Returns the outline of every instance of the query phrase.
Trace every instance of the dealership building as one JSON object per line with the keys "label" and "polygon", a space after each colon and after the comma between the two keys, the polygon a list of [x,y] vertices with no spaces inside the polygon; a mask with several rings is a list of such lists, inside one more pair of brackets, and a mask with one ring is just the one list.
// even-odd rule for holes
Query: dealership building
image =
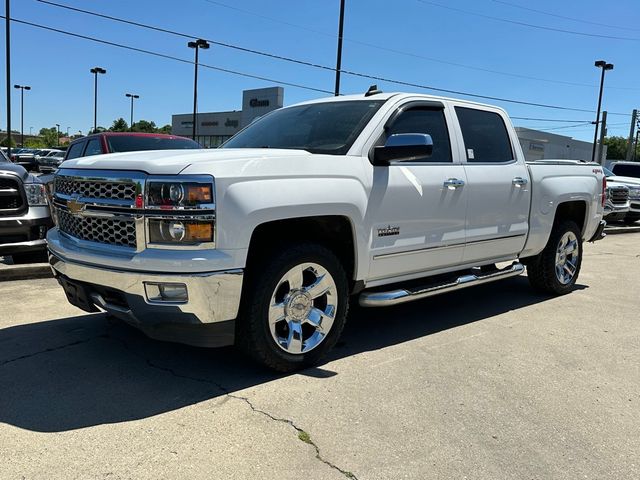
{"label": "dealership building", "polygon": [[[228,139],[256,118],[283,106],[284,90],[281,86],[260,89],[244,90],[242,96],[242,110],[238,110],[223,112],[198,113],[196,117],[196,140],[205,147],[216,147]],[[182,136],[191,137],[193,125],[193,113],[172,115],[172,134]]]}
{"label": "dealership building", "polygon": [[[593,144],[592,143],[573,139],[572,137],[521,127],[515,127],[520,143],[527,161],[532,161],[546,159],[567,159],[591,161]],[[606,159],[606,145],[603,154]]]}

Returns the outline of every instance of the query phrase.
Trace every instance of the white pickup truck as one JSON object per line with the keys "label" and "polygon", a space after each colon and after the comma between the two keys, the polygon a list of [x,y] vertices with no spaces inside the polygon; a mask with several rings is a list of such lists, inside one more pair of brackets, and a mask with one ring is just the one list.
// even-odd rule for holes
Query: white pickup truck
{"label": "white pickup truck", "polygon": [[465,101],[414,94],[388,94],[371,89],[365,94],[310,101],[275,111],[252,123],[219,149],[194,151],[153,151],[92,156],[65,162],[55,175],[53,201],[56,225],[47,236],[51,265],[70,302],[87,311],[103,310],[140,328],[151,337],[202,346],[238,345],[261,363],[284,372],[311,365],[336,344],[345,324],[350,296],[357,296],[362,307],[384,307],[521,274],[526,266],[532,287],[557,295],[571,291],[580,271],[583,242],[603,238],[604,174],[599,164],[561,161],[526,163],[510,119],[502,109]]}

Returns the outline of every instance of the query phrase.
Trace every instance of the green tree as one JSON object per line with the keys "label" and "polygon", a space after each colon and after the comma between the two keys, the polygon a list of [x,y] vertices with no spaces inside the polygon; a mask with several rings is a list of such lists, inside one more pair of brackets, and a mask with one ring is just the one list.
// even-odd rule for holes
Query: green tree
{"label": "green tree", "polygon": [[125,132],[129,130],[129,128],[128,123],[121,117],[116,120],[115,119],[112,125],[109,129],[109,131],[120,132]]}
{"label": "green tree", "polygon": [[108,131],[107,129],[101,126],[98,126],[94,129],[90,129],[88,133],[88,135],[94,134],[96,133],[100,133]]}
{"label": "green tree", "polygon": [[607,158],[609,159],[618,160],[625,159],[627,151],[628,146],[628,142],[626,138],[619,136],[612,136],[604,139],[604,143],[607,147]]}
{"label": "green tree", "polygon": [[36,137],[32,137],[34,138],[29,138],[25,140],[25,147],[28,148],[43,148],[47,147],[44,140],[42,138]]}
{"label": "green tree", "polygon": [[[0,146],[7,147],[8,145],[8,137],[4,137],[0,142]],[[16,146],[15,138],[16,137],[12,136],[11,141],[11,148],[15,148]]]}
{"label": "green tree", "polygon": [[157,129],[158,134],[159,133],[166,134],[171,134],[172,132],[172,126],[169,124],[167,124],[162,127]]}
{"label": "green tree", "polygon": [[45,145],[50,148],[57,146],[59,142],[58,139],[58,131],[56,127],[52,127],[50,128],[43,128],[39,130],[39,135]]}
{"label": "green tree", "polygon": [[131,128],[131,131],[137,132],[150,133],[156,133],[156,124],[152,121],[140,120],[134,123]]}

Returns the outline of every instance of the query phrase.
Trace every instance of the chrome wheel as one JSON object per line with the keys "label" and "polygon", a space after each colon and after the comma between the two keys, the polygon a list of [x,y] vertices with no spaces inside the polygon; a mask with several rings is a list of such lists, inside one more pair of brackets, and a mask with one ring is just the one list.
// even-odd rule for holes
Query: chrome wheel
{"label": "chrome wheel", "polygon": [[579,253],[579,243],[576,235],[572,232],[568,230],[561,238],[556,249],[555,266],[556,277],[561,284],[566,285],[572,281],[578,269]]}
{"label": "chrome wheel", "polygon": [[336,315],[338,298],[336,284],[330,273],[321,265],[314,263],[303,263],[292,268],[280,279],[271,298],[269,309],[269,328],[272,338],[281,349],[291,354],[302,354],[312,350],[322,343],[331,330]]}

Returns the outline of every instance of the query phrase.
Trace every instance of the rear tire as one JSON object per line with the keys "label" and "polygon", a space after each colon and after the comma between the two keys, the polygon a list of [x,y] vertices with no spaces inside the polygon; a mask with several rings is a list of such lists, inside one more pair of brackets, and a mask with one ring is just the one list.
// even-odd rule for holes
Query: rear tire
{"label": "rear tire", "polygon": [[335,345],[344,327],[348,309],[348,283],[346,274],[339,260],[330,250],[319,244],[305,243],[286,248],[281,252],[253,263],[247,274],[240,314],[237,324],[236,344],[256,361],[274,370],[286,373],[314,365]]}
{"label": "rear tire", "polygon": [[556,295],[561,295],[571,292],[577,280],[581,266],[582,256],[582,243],[581,232],[574,221],[562,221],[554,225],[545,249],[537,256],[527,259],[526,264],[529,281],[533,288],[539,291]]}

